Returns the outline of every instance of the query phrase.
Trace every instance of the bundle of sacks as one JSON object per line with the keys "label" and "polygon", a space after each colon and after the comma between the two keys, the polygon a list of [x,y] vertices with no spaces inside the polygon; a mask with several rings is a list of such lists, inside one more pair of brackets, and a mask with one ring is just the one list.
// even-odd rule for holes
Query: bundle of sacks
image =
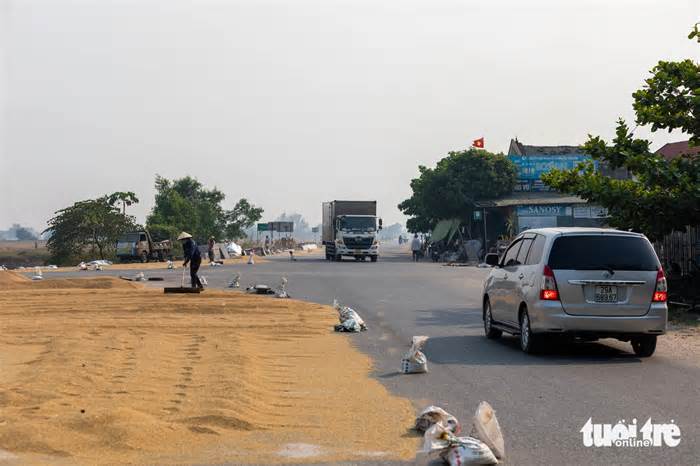
{"label": "bundle of sacks", "polygon": [[341,306],[337,299],[333,301],[333,306],[336,310],[338,312],[340,324],[333,327],[336,332],[355,332],[366,331],[367,327],[364,321],[355,310],[346,306]]}
{"label": "bundle of sacks", "polygon": [[427,363],[427,359],[422,350],[428,338],[427,336],[414,336],[412,339],[412,345],[408,352],[403,355],[401,362],[401,372],[406,374],[415,373],[424,373],[428,372]]}
{"label": "bundle of sacks", "polygon": [[435,456],[439,456],[443,461],[451,466],[478,465],[485,465],[496,464],[505,457],[503,436],[493,408],[486,402],[481,402],[478,406],[473,421],[472,436],[456,436],[462,428],[456,418],[440,408],[432,406],[423,411],[416,420],[415,430],[424,431],[424,444],[422,453],[427,455],[431,460]]}

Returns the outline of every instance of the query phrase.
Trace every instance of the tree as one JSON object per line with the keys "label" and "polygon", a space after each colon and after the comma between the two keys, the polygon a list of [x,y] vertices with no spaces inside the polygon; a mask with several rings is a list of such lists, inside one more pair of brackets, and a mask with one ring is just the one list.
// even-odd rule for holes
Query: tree
{"label": "tree", "polygon": [[122,206],[122,212],[125,216],[126,207],[139,202],[139,200],[134,193],[129,191],[130,192],[116,192],[112,194],[108,197],[108,201],[113,205],[117,203],[117,202],[121,202]]}
{"label": "tree", "polygon": [[[684,230],[686,225],[700,225],[700,158],[691,156],[680,157],[669,161],[650,151],[650,141],[634,138],[624,120],[619,118],[615,137],[610,145],[598,136],[590,136],[582,148],[595,159],[606,162],[611,168],[625,167],[635,176],[631,180],[618,180],[605,177],[595,170],[592,162],[581,164],[576,169],[566,171],[554,170],[543,176],[543,181],[557,190],[578,195],[609,210],[611,224],[616,227],[642,232],[655,239],[675,230]],[[652,76],[646,80],[643,88],[633,93],[636,122],[640,125],[651,125],[651,131],[680,129],[690,135],[691,144],[700,144],[700,65],[690,60],[677,62],[660,61],[651,71]],[[690,38],[699,37],[697,24]]]}
{"label": "tree", "polygon": [[24,227],[19,227],[15,232],[15,233],[17,240],[23,241],[32,240],[36,240],[37,236],[29,229]]}
{"label": "tree", "polygon": [[465,151],[451,152],[438,162],[435,168],[419,167],[420,176],[411,181],[412,196],[399,204],[398,208],[409,217],[406,226],[410,232],[426,232],[432,230],[439,220],[451,218],[470,219],[476,201],[497,197],[512,192],[516,182],[516,167],[504,154],[495,154],[482,150],[471,148]]}
{"label": "tree", "polygon": [[227,211],[222,207],[222,203],[225,199],[225,194],[216,188],[207,189],[196,179],[188,176],[172,181],[156,175],[156,189],[155,204],[147,219],[147,226],[151,233],[160,239],[167,238],[173,239],[182,231],[188,231],[198,242],[205,242],[209,237],[222,238],[226,235],[230,238],[241,236],[241,231],[256,221],[261,217],[263,210],[250,204],[246,199],[239,200],[232,210]]}
{"label": "tree", "polygon": [[256,222],[262,218],[263,209],[250,204],[247,199],[243,198],[236,203],[233,209],[226,212],[226,225],[225,230],[226,234],[229,239],[237,239],[245,236],[245,230],[250,227]]}
{"label": "tree", "polygon": [[157,175],[155,185],[156,191],[155,204],[147,219],[147,226],[152,233],[161,238],[175,238],[179,232],[186,231],[190,233],[199,241],[205,241],[209,236],[221,237],[225,225],[224,220],[224,211],[220,204],[225,198],[224,194],[216,188],[209,190],[204,188],[198,180],[188,176],[172,181]]}
{"label": "tree", "polygon": [[114,204],[109,196],[103,196],[96,199],[92,199],[76,202],[71,206],[55,212],[55,216],[48,222],[49,227],[43,232],[51,235],[47,243],[52,261],[58,264],[70,264],[86,257],[86,253],[90,253],[90,258],[106,259],[112,257],[117,240],[120,235],[136,227],[134,218],[123,214]]}

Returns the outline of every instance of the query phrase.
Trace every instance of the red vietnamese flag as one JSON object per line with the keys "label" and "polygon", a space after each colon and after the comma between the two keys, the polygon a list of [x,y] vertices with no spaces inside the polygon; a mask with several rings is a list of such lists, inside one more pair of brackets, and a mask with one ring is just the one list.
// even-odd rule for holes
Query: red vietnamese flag
{"label": "red vietnamese flag", "polygon": [[483,149],[484,147],[484,137],[481,137],[481,138],[474,140],[472,146],[474,147]]}

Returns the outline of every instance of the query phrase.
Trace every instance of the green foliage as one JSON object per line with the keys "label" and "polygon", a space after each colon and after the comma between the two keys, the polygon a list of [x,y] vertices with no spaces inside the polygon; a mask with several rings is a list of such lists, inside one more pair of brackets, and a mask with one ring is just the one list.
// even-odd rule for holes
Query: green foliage
{"label": "green foliage", "polygon": [[113,257],[117,238],[123,233],[135,228],[135,222],[133,217],[124,215],[115,205],[111,195],[77,202],[71,206],[56,212],[54,217],[48,221],[49,227],[44,231],[52,233],[46,245],[50,253],[52,262],[58,264],[73,264],[82,259],[107,259]]}
{"label": "green foliage", "polygon": [[[618,180],[607,178],[594,170],[592,163],[581,164],[577,169],[566,171],[554,170],[543,176],[543,181],[557,190],[576,194],[592,202],[608,208],[613,226],[642,232],[655,239],[675,230],[683,231],[686,225],[700,225],[700,157],[681,157],[668,161],[650,151],[650,141],[634,138],[624,120],[618,120],[616,136],[610,145],[599,137],[590,136],[582,148],[596,159],[603,161],[613,168],[626,167],[635,177],[630,180]],[[652,77],[646,80],[643,88],[633,94],[638,125],[651,125],[651,131],[680,129],[691,135],[691,143],[700,145],[700,65],[688,59],[680,62],[661,62],[651,70]],[[690,38],[698,36],[697,24]]]}
{"label": "green foliage", "polygon": [[453,218],[470,219],[472,214],[475,201],[494,198],[511,192],[516,182],[516,167],[504,154],[496,154],[473,148],[464,151],[451,152],[437,163],[436,168],[419,167],[420,176],[411,181],[412,196],[399,204],[398,208],[409,217],[406,227],[411,232],[428,232],[442,219]]}
{"label": "green foliage", "polygon": [[147,228],[158,237],[174,239],[182,231],[186,231],[193,235],[197,241],[202,242],[211,236],[220,237],[224,227],[224,211],[220,204],[226,196],[218,189],[206,190],[198,180],[188,176],[172,181],[157,175],[155,183],[156,193],[154,206],[150,214],[147,218]]}
{"label": "green foliage", "polygon": [[637,122],[642,125],[651,125],[652,132],[661,129],[666,129],[670,132],[675,129],[680,129],[684,132],[692,135],[691,142],[697,145],[700,144],[700,65],[689,59],[678,62],[671,62],[661,61],[651,70],[652,76],[645,80],[645,86],[633,94],[634,102],[633,106],[637,116]]}
{"label": "green foliage", "polygon": [[125,214],[126,207],[139,202],[139,200],[133,192],[129,191],[130,192],[116,192],[108,196],[108,200],[110,204],[114,205],[119,202],[122,204],[122,213]]}
{"label": "green foliage", "polygon": [[245,199],[241,199],[232,210],[226,211],[222,206],[225,196],[221,191],[215,188],[210,190],[205,188],[199,181],[189,176],[171,181],[160,176],[156,176],[156,194],[154,207],[147,219],[147,227],[153,236],[159,239],[169,238],[174,240],[181,231],[186,231],[193,235],[196,241],[202,243],[212,236],[221,240],[225,236],[234,238],[233,234],[238,235],[245,225],[249,226],[261,216],[263,210],[252,205]]}
{"label": "green foliage", "polygon": [[543,176],[543,181],[558,190],[576,194],[594,203],[608,208],[612,225],[618,228],[640,231],[654,239],[674,230],[682,231],[687,224],[700,224],[700,159],[683,157],[668,161],[648,150],[649,142],[633,138],[627,131],[627,127],[621,120],[618,124],[618,135],[609,147],[599,138],[592,138],[582,147],[595,158],[606,161],[612,166],[625,166],[635,174],[634,179],[618,180],[603,176],[594,169],[592,162],[581,164],[577,170],[560,171],[555,169]]}
{"label": "green foliage", "polygon": [[245,230],[249,228],[256,222],[262,218],[263,208],[257,207],[249,203],[248,199],[242,198],[236,204],[233,209],[226,212],[226,225],[225,230],[226,234],[229,239],[237,239],[245,236]]}

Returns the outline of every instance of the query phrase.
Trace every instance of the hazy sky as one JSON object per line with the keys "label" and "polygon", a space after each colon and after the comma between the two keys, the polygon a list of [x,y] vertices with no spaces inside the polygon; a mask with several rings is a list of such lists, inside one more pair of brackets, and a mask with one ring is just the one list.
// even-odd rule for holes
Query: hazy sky
{"label": "hazy sky", "polygon": [[[42,1],[0,0],[0,230],[16,222],[42,229],[54,211],[79,200],[119,190],[134,190],[143,202],[131,210],[141,222],[152,206],[155,173],[174,178],[189,174],[226,192],[228,208],[242,195],[265,208],[267,220],[284,211],[302,213],[312,224],[320,221],[321,201],[342,198],[377,199],[385,223],[405,220],[395,206],[410,194],[409,183],[419,164],[432,165],[449,151],[468,147],[474,138],[485,136],[487,150],[505,151],[512,136],[527,144],[579,144],[591,133],[611,136],[617,116],[632,120],[631,95],[658,59],[700,58],[700,47],[685,37],[700,17],[700,0],[500,0],[243,1],[125,0]],[[654,148],[683,135],[653,134]]]}

